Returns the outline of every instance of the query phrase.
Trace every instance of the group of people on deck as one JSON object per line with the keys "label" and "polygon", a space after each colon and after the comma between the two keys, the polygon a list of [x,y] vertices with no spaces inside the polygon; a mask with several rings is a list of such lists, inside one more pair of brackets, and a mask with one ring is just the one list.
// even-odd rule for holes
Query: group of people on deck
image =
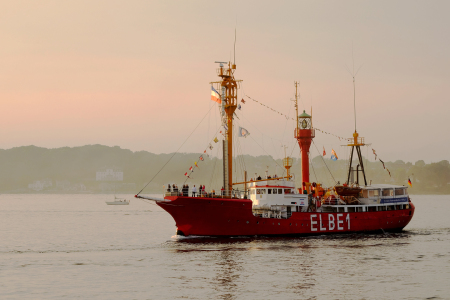
{"label": "group of people on deck", "polygon": [[[264,179],[278,179],[278,176],[275,174],[272,178],[270,175],[266,176],[266,178]],[[250,181],[255,181],[264,180],[261,176],[259,176],[254,179],[256,180],[253,180],[253,178],[250,179]]]}
{"label": "group of people on deck", "polygon": [[[169,193],[174,193],[179,196],[189,196],[189,186],[188,184],[184,184],[182,188],[181,187],[181,191],[176,184],[171,185],[169,183],[166,191]],[[192,197],[197,197],[206,196],[206,194],[205,185],[200,185],[198,189],[198,193],[197,194],[197,189],[195,185],[194,185],[192,189]]]}

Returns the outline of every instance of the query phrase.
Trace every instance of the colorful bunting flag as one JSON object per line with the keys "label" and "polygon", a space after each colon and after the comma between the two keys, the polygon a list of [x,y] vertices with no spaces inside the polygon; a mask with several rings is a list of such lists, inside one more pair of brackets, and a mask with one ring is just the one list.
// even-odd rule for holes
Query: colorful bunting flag
{"label": "colorful bunting flag", "polygon": [[382,164],[384,169],[386,169],[385,166],[384,160],[383,162],[380,158],[379,160]]}
{"label": "colorful bunting flag", "polygon": [[198,168],[199,168],[196,161],[195,163],[194,161],[195,166]]}
{"label": "colorful bunting flag", "polygon": [[375,161],[377,159],[377,155],[375,150],[372,148],[373,152],[373,153],[375,156]]}
{"label": "colorful bunting flag", "polygon": [[193,167],[191,166],[189,169],[189,171],[193,171]]}
{"label": "colorful bunting flag", "polygon": [[335,157],[337,161],[338,157],[335,151],[334,150],[333,148],[332,151],[332,156],[336,156]]}
{"label": "colorful bunting flag", "polygon": [[239,103],[237,108],[240,110],[241,110],[241,105]]}
{"label": "colorful bunting flag", "polygon": [[[204,159],[202,155],[198,158],[202,161],[204,160]],[[206,151],[205,150],[205,152],[206,152]]]}
{"label": "colorful bunting flag", "polygon": [[411,188],[412,187],[412,183],[409,177],[408,180],[408,184]]}
{"label": "colorful bunting flag", "polygon": [[245,100],[243,99],[240,101],[245,104]]}
{"label": "colorful bunting flag", "polygon": [[216,136],[214,139],[215,144],[216,143],[219,141]]}
{"label": "colorful bunting flag", "polygon": [[323,149],[323,156],[326,156],[326,152],[324,146]]}

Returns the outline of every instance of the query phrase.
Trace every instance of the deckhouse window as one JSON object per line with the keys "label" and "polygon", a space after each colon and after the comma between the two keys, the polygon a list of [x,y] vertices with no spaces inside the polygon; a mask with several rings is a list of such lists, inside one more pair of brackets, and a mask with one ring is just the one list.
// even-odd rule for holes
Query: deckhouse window
{"label": "deckhouse window", "polygon": [[394,190],[392,189],[384,189],[382,192],[382,196],[393,196],[394,194]]}
{"label": "deckhouse window", "polygon": [[273,189],[273,194],[277,194],[277,189]]}
{"label": "deckhouse window", "polygon": [[282,189],[278,189],[278,194],[282,194]]}
{"label": "deckhouse window", "polygon": [[256,189],[256,194],[261,194],[261,190],[260,189]]}
{"label": "deckhouse window", "polygon": [[268,189],[268,194],[272,194],[272,189]]}
{"label": "deckhouse window", "polygon": [[405,189],[401,188],[399,189],[395,189],[395,194],[396,196],[401,195],[405,195]]}
{"label": "deckhouse window", "polygon": [[368,198],[369,196],[369,191],[367,190],[363,190],[362,194],[363,192],[363,198]]}
{"label": "deckhouse window", "polygon": [[284,193],[286,194],[290,194],[291,193],[291,189],[284,189]]}
{"label": "deckhouse window", "polygon": [[379,195],[379,190],[369,190],[369,197],[378,197]]}

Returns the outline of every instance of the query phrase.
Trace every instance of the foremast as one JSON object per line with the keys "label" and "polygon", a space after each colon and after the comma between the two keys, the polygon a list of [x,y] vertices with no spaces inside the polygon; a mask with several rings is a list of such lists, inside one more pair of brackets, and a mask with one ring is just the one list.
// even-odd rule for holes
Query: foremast
{"label": "foremast", "polygon": [[233,116],[238,104],[237,97],[238,82],[242,81],[234,79],[234,73],[236,69],[236,65],[229,62],[228,67],[224,67],[223,63],[221,63],[218,71],[218,75],[222,80],[218,82],[214,82],[210,83],[220,84],[221,90],[221,101],[223,114],[223,124],[226,130],[225,139],[223,143],[224,179],[224,191],[226,196],[231,196],[232,184],[233,186],[232,179],[233,137]]}

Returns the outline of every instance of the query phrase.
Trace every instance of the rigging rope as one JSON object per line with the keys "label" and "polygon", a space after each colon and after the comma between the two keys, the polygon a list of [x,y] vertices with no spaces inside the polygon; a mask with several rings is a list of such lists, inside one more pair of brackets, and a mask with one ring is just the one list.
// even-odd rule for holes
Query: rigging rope
{"label": "rigging rope", "polygon": [[[255,141],[251,135],[249,135],[250,139],[251,137],[252,139],[258,146],[262,148],[265,153],[271,158],[272,158],[272,159],[276,164],[277,165],[283,169],[283,167],[281,167],[273,157],[268,153]],[[284,172],[283,173],[284,175]]]}
{"label": "rigging rope", "polygon": [[178,152],[183,146],[195,131],[200,125],[206,117],[214,106],[214,104],[207,112],[205,115],[194,129],[185,140],[177,150],[172,155],[169,159],[160,169],[146,185],[135,195],[139,195],[154,179],[164,168],[172,159]]}
{"label": "rigging rope", "polygon": [[319,154],[319,155],[322,159],[329,172],[335,183],[336,186],[337,184],[337,182],[334,177],[327,165],[321,154],[320,156],[320,152],[317,147],[313,139],[313,143],[315,147]]}

